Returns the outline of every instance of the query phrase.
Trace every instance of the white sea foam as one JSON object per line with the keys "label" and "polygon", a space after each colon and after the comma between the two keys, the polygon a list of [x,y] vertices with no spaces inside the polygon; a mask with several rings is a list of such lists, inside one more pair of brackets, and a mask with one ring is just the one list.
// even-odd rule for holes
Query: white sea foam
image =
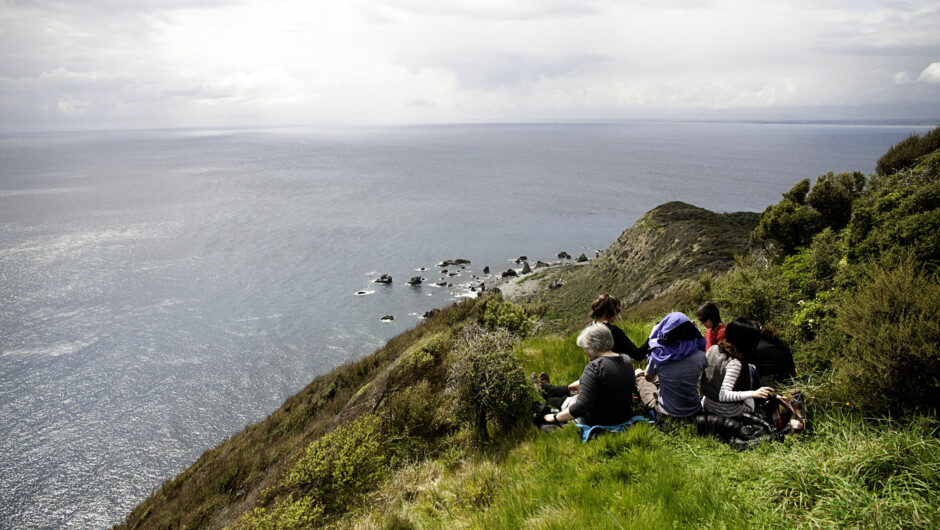
{"label": "white sea foam", "polygon": [[0,355],[5,356],[34,357],[58,357],[70,355],[76,353],[89,346],[91,346],[98,342],[99,338],[94,338],[90,340],[80,341],[68,341],[58,342],[41,346],[17,348],[4,351]]}

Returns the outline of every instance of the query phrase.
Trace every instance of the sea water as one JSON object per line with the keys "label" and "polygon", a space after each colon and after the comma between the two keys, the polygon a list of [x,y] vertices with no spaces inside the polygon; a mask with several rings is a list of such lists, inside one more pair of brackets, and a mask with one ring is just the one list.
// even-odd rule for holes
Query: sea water
{"label": "sea water", "polygon": [[[416,324],[426,311],[458,301],[515,264],[516,257],[557,262],[557,252],[593,257],[649,209],[668,201],[683,201],[715,211],[761,211],[801,179],[833,171],[873,171],[876,159],[892,145],[925,127],[715,123],[640,123],[483,125],[340,129],[142,131],[4,135],[0,141],[0,528],[103,528],[121,521],[137,503],[224,439],[265,416],[318,375],[377,350],[387,339]],[[436,267],[442,260],[469,259],[467,266]],[[372,282],[382,274],[393,275],[391,285]],[[415,275],[426,279],[419,287],[404,284]]]}

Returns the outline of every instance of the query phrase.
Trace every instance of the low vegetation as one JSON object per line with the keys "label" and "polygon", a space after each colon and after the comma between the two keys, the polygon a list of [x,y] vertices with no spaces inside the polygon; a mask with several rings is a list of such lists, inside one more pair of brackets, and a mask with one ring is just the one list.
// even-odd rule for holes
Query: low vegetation
{"label": "low vegetation", "polygon": [[[130,515],[122,528],[491,528],[753,527],[758,528],[940,528],[940,444],[936,397],[940,392],[940,286],[937,237],[940,220],[940,149],[922,150],[939,136],[938,129],[886,154],[878,175],[830,174],[802,182],[759,216],[703,216],[696,208],[674,202],[647,215],[620,238],[632,245],[616,245],[595,263],[566,271],[562,285],[522,304],[511,304],[492,294],[456,305],[390,341],[375,354],[318,378],[267,418],[202,456],[190,469],[164,485]],[[810,413],[809,431],[741,453],[686,426],[666,432],[645,424],[583,444],[571,427],[546,435],[530,425],[533,391],[526,374],[545,371],[556,384],[570,383],[580,375],[586,359],[574,342],[592,296],[630,284],[643,291],[618,322],[633,342],[642,343],[659,317],[671,310],[691,311],[702,300],[717,300],[726,321],[739,315],[776,325],[793,348]],[[698,235],[667,248],[668,259],[644,259],[645,273],[629,265],[639,244],[662,245],[661,236],[691,218],[735,225],[733,238],[718,241]],[[602,285],[602,271],[613,272],[619,265],[633,272]],[[710,256],[722,256],[721,271],[702,266]],[[559,277],[543,273],[539,281],[556,282]],[[744,245],[735,258],[729,250]]]}

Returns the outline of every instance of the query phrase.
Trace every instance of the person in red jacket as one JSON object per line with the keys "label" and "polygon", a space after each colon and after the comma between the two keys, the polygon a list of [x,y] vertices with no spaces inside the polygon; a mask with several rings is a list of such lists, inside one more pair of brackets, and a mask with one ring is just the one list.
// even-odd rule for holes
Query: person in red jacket
{"label": "person in red jacket", "polygon": [[706,350],[712,346],[717,344],[721,341],[725,340],[725,330],[726,326],[721,320],[719,309],[714,302],[709,301],[702,304],[696,311],[696,316],[705,328]]}

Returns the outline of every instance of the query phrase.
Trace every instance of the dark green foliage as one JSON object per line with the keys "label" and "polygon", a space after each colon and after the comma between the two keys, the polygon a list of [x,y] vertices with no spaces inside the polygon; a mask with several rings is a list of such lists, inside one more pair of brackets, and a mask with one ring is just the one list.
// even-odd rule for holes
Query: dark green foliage
{"label": "dark green foliage", "polygon": [[838,307],[836,327],[845,337],[841,358],[835,363],[837,390],[840,396],[867,412],[905,415],[914,412],[936,412],[936,398],[940,393],[940,285],[936,276],[917,273],[914,265],[909,262],[893,269],[875,268],[861,285]]}
{"label": "dark green foliage", "polygon": [[781,275],[777,266],[762,266],[746,258],[739,261],[736,268],[713,285],[712,296],[721,309],[723,319],[729,321],[734,317],[738,316],[762,322],[774,322],[779,316],[787,313],[790,309],[791,303],[785,277]]}
{"label": "dark green foliage", "polygon": [[846,226],[851,218],[853,203],[864,191],[866,183],[866,177],[859,172],[835,174],[831,172],[817,178],[816,184],[810,189],[809,179],[805,179],[793,187],[778,204],[770,206],[762,213],[759,224],[752,234],[751,241],[753,246],[765,248],[778,256],[790,255],[800,248],[808,245],[816,234],[827,228],[838,230]]}
{"label": "dark green foliage", "polygon": [[940,148],[940,126],[922,136],[913,135],[889,149],[878,161],[876,165],[876,173],[880,176],[887,176],[915,166],[921,157]]}
{"label": "dark green foliage", "polygon": [[940,263],[940,149],[926,157],[912,170],[882,178],[877,182],[877,187],[867,199],[856,205],[848,230],[848,241],[851,246],[850,258],[856,261],[867,261],[876,255],[895,260],[911,251],[916,259],[935,267]]}
{"label": "dark green foliage", "polygon": [[792,204],[802,206],[806,204],[806,197],[811,187],[811,178],[804,178],[790,189],[789,191],[783,194],[784,199],[792,203]]}
{"label": "dark green foliage", "polygon": [[524,417],[528,416],[532,402],[536,400],[534,389],[526,377],[513,352],[517,337],[502,327],[490,332],[480,327],[468,327],[458,339],[454,349],[454,359],[449,376],[449,392],[454,402],[454,414],[456,419],[471,427],[478,438],[484,442],[489,440],[488,422],[493,421],[504,433]]}
{"label": "dark green foliage", "polygon": [[861,194],[865,187],[866,177],[860,172],[835,174],[831,172],[817,178],[816,183],[806,197],[806,204],[820,213],[824,226],[837,230],[843,228],[850,220],[854,200]]}
{"label": "dark green foliage", "polygon": [[845,254],[844,246],[838,234],[831,229],[827,228],[814,237],[810,245],[802,251],[786,257],[780,267],[780,272],[788,282],[790,289],[799,293],[802,298],[812,298],[820,291],[831,288],[837,274],[840,270],[840,263]]}
{"label": "dark green foliage", "polygon": [[824,227],[822,215],[809,207],[786,198],[780,202],[765,209],[761,216],[760,223],[752,234],[751,241],[752,245],[763,247],[775,253],[786,255],[793,253],[796,249],[809,243],[813,235]]}

